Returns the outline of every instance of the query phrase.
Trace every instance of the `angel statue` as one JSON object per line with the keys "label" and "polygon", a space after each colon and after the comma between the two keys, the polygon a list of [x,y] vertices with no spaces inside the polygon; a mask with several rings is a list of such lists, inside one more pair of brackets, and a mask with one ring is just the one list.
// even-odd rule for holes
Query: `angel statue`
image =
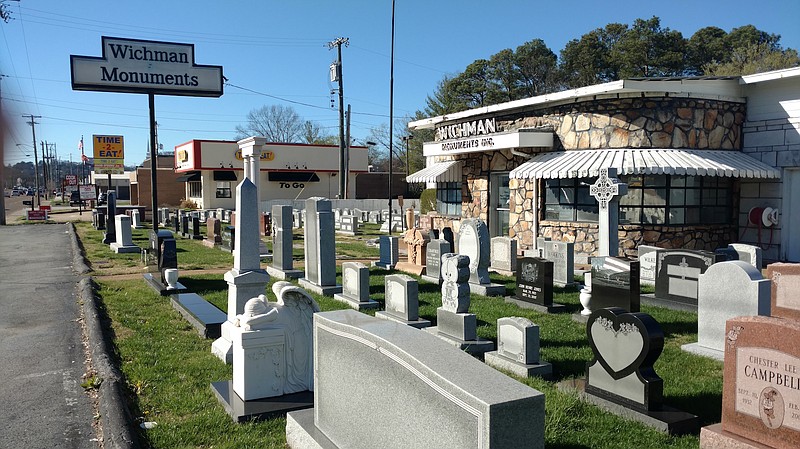
{"label": "angel statue", "polygon": [[284,333],[286,353],[286,374],[283,394],[313,390],[313,314],[320,311],[320,307],[312,297],[303,289],[285,281],[278,281],[273,285],[272,290],[278,302],[272,303],[267,301],[267,297],[263,294],[246,302],[243,313],[237,316],[233,324],[247,331],[254,331],[268,329],[283,329]]}

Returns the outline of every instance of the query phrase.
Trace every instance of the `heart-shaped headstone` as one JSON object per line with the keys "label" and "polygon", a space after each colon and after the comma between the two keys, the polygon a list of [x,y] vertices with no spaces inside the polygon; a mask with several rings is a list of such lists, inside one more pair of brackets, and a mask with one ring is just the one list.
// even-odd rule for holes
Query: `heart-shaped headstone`
{"label": "heart-shaped headstone", "polygon": [[587,336],[595,358],[613,379],[619,380],[643,368],[652,368],[652,364],[657,360],[663,350],[663,333],[657,322],[647,314],[638,312],[630,313],[624,309],[611,307],[597,310],[592,313],[587,322]]}

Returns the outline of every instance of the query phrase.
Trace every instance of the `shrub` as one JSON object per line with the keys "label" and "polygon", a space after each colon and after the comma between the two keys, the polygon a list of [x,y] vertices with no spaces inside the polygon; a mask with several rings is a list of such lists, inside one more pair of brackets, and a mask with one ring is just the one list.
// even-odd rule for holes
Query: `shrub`
{"label": "shrub", "polygon": [[424,189],[420,196],[420,214],[426,214],[431,211],[436,211],[436,189]]}
{"label": "shrub", "polygon": [[192,209],[190,210],[198,209],[198,206],[196,202],[192,200],[182,199],[179,206],[182,209]]}

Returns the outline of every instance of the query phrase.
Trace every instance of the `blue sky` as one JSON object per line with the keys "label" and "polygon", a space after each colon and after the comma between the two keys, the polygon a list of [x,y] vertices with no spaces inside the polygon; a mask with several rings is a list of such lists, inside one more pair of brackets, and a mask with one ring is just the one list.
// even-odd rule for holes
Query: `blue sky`
{"label": "blue sky", "polygon": [[[1,26],[0,65],[3,110],[12,122],[6,137],[6,164],[32,159],[32,133],[22,114],[38,115],[35,139],[56,143],[59,158],[79,160],[78,143],[82,134],[90,157],[92,134],[124,135],[126,165],[140,164],[145,158],[149,138],[147,95],[75,91],[71,90],[69,55],[101,56],[101,36],[107,36],[194,44],[197,64],[221,65],[230,83],[248,90],[227,86],[221,98],[156,96],[156,119],[159,124],[159,141],[166,150],[192,139],[234,139],[236,125],[245,123],[249,110],[271,104],[292,105],[303,119],[317,121],[332,134],[338,134],[338,105],[333,109],[328,67],[337,55],[324,44],[340,36],[350,38],[350,46],[343,49],[345,103],[353,108],[351,136],[363,141],[371,129],[389,121],[391,0],[379,0],[185,1],[102,1],[25,0],[8,2],[14,20]],[[800,49],[800,2],[792,0],[730,1],[578,1],[562,2],[522,1],[498,2],[463,0],[437,1],[396,0],[394,94],[394,117],[402,117],[424,108],[426,98],[445,75],[458,73],[473,61],[540,37],[557,55],[568,41],[612,22],[631,23],[637,18],[660,17],[662,26],[679,31],[688,38],[699,28],[714,25],[726,30],[748,24],[782,36],[782,46]]]}

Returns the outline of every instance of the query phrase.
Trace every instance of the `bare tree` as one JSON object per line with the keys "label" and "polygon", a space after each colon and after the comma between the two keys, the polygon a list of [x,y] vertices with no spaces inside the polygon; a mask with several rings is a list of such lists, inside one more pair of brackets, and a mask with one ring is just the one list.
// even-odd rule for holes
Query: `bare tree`
{"label": "bare tree", "polygon": [[290,143],[298,143],[303,141],[304,133],[304,122],[295,110],[291,106],[271,105],[252,110],[248,113],[247,118],[248,122],[244,126],[240,125],[236,126],[237,139],[242,139],[251,136],[258,136],[265,137],[269,142]]}

